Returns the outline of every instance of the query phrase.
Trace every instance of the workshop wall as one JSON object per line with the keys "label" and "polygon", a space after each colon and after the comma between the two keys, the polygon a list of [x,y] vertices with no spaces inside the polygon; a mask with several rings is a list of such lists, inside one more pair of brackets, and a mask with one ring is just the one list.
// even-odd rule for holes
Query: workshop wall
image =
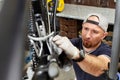
{"label": "workshop wall", "polygon": [[114,0],[64,0],[65,2],[66,3],[71,4],[84,5],[91,6],[102,7],[111,8],[115,8],[115,4]]}

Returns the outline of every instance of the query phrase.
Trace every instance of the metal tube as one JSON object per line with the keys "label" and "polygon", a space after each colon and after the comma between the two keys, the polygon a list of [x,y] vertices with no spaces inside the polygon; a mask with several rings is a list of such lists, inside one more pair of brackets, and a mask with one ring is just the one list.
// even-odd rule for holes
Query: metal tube
{"label": "metal tube", "polygon": [[112,46],[112,50],[111,59],[110,67],[108,75],[111,80],[116,80],[116,75],[118,67],[119,56],[120,50],[120,0],[117,0],[116,2],[116,6],[115,19],[114,27],[113,34]]}
{"label": "metal tube", "polygon": [[22,69],[23,62],[22,64],[23,56],[23,40],[24,35],[22,31],[24,31],[24,29],[26,26],[27,20],[25,19],[27,19],[25,15],[27,15],[26,11],[27,7],[26,2],[28,2],[28,0],[2,0],[4,4],[2,6],[0,13],[0,72],[1,72],[0,76],[0,80],[21,80],[22,72],[21,74],[23,67]]}

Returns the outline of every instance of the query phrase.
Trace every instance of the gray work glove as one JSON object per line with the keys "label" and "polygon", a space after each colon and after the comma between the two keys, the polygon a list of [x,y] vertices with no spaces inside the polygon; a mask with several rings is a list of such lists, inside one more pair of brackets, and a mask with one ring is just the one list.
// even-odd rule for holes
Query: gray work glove
{"label": "gray work glove", "polygon": [[79,51],[70,41],[67,37],[64,37],[57,35],[53,38],[53,42],[60,48],[65,52],[68,57],[68,58],[73,59],[74,59],[79,55]]}

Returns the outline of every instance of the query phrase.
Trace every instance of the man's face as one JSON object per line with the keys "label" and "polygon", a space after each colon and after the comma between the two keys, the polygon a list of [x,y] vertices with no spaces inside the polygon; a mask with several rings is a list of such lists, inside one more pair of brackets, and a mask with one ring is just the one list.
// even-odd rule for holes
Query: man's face
{"label": "man's face", "polygon": [[[81,37],[82,35],[83,45],[87,48],[93,48],[97,46],[98,44],[99,46],[99,43],[103,40],[106,35],[104,31],[97,25],[90,23],[83,23],[82,28],[82,33]],[[95,16],[91,16],[93,17],[89,17],[88,20],[98,21],[97,22],[99,21],[97,17]]]}

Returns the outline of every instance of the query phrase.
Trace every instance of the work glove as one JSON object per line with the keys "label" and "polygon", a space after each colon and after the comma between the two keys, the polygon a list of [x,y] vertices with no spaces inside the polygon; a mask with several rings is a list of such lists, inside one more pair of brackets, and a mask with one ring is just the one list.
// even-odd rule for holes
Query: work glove
{"label": "work glove", "polygon": [[80,52],[70,41],[67,37],[64,37],[57,35],[53,38],[53,42],[60,48],[64,51],[68,58],[72,59],[76,59],[76,57],[79,57],[79,52]]}
{"label": "work glove", "polygon": [[[59,55],[64,51],[56,45],[53,41],[53,39],[52,41],[53,37],[50,37],[49,40],[50,46],[53,52],[54,49],[54,52],[58,54]],[[52,53],[52,52],[51,51],[51,53]]]}

